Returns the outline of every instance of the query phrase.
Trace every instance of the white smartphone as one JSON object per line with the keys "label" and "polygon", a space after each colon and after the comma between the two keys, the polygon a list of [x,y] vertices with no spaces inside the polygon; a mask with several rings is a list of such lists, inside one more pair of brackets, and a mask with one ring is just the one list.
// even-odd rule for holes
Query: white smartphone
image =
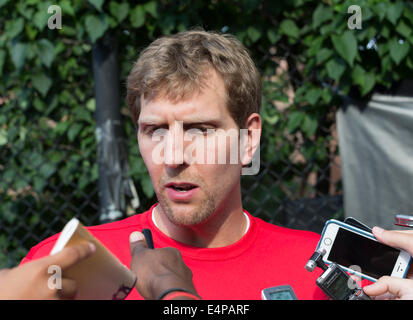
{"label": "white smartphone", "polygon": [[317,249],[326,250],[322,260],[328,264],[334,262],[338,264],[350,273],[375,282],[381,277],[386,275],[400,278],[404,278],[409,268],[412,258],[408,252],[391,247],[381,243],[370,233],[355,227],[333,219],[327,221],[323,230]]}

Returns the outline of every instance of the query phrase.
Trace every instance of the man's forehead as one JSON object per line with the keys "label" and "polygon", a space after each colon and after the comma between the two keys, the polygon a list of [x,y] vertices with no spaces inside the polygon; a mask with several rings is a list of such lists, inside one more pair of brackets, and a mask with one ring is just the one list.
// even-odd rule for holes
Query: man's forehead
{"label": "man's forehead", "polygon": [[[208,114],[208,115],[200,113],[194,114],[189,113],[187,114],[180,115],[173,118],[174,121],[182,121],[183,124],[190,123],[214,123],[219,121],[223,118],[221,114]],[[153,113],[149,112],[141,113],[138,122],[139,125],[146,124],[161,124],[167,122],[170,117],[162,116],[164,115],[159,115],[154,112]]]}
{"label": "man's forehead", "polygon": [[[150,95],[146,98],[143,94],[140,98],[140,116],[138,122],[155,121],[163,120],[165,111],[168,114],[172,112],[179,115],[179,121],[196,121],[203,122],[222,117],[227,113],[227,98],[225,85],[222,79],[214,69],[205,69],[206,76],[201,86],[197,89],[190,92],[186,92],[183,96],[180,94],[170,96],[162,87],[157,91],[155,95]],[[179,93],[179,90],[174,92]]]}
{"label": "man's forehead", "polygon": [[165,98],[160,98],[149,101],[145,101],[141,100],[141,108],[138,120],[138,124],[149,123],[163,123],[172,120],[181,121],[185,123],[195,123],[214,122],[219,121],[226,117],[228,112],[225,99],[208,99],[198,100],[195,95],[194,98],[178,102],[172,102]]}

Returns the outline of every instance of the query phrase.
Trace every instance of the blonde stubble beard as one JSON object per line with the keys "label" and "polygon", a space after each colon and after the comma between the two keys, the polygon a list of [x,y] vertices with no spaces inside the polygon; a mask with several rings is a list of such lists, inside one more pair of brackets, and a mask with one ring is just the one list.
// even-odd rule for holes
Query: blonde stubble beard
{"label": "blonde stubble beard", "polygon": [[[197,178],[195,182],[192,178],[191,182],[196,183],[205,196],[197,207],[193,209],[188,209],[193,211],[180,213],[173,209],[171,202],[166,195],[165,187],[160,187],[163,189],[159,192],[157,192],[157,197],[161,208],[164,214],[172,224],[179,226],[193,226],[198,225],[208,220],[212,216],[216,209],[215,199],[214,195],[205,188],[201,180]],[[160,186],[164,186],[166,183],[161,177],[159,184]]]}

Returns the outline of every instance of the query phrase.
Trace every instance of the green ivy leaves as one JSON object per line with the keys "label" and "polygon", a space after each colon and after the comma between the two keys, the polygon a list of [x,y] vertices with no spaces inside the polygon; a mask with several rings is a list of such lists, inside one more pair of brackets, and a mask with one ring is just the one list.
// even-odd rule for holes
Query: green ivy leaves
{"label": "green ivy leaves", "polygon": [[40,74],[36,74],[31,77],[33,86],[44,98],[52,85],[52,80],[44,73],[38,73]]}
{"label": "green ivy leaves", "polygon": [[280,28],[280,32],[284,34],[293,38],[298,38],[300,33],[300,29],[299,29],[294,21],[290,19],[287,19],[282,21],[279,27]]}
{"label": "green ivy leaves", "polygon": [[50,40],[46,39],[41,39],[36,42],[36,49],[38,56],[41,60],[42,64],[48,68],[50,68],[55,58],[55,50],[54,46]]}
{"label": "green ivy leaves", "polygon": [[131,11],[130,15],[130,19],[132,26],[132,27],[137,28],[142,27],[145,22],[145,11],[144,6],[140,5],[136,5]]}
{"label": "green ivy leaves", "polygon": [[389,45],[390,51],[389,51],[391,59],[398,65],[399,65],[401,61],[405,58],[410,50],[410,44],[406,41],[398,40],[397,38],[393,38],[389,43]]}
{"label": "green ivy leaves", "polygon": [[109,28],[109,23],[107,17],[103,15],[99,16],[93,15],[88,15],[85,19],[85,27],[87,32],[90,37],[90,38],[93,43],[97,40],[104,35],[105,31]]}
{"label": "green ivy leaves", "polygon": [[12,43],[10,44],[10,48],[9,50],[12,61],[16,69],[19,70],[23,67],[27,54],[28,54],[30,45],[26,43],[16,42],[18,43]]}
{"label": "green ivy leaves", "polygon": [[347,94],[351,88],[357,88],[361,96],[365,96],[371,92],[377,84],[387,87],[391,86],[393,81],[408,77],[409,71],[413,65],[412,47],[413,41],[413,6],[400,1],[392,2],[388,1],[372,2],[361,5],[363,26],[361,30],[347,28],[347,21],[350,16],[346,11],[351,1],[331,5],[319,3],[312,15],[312,27],[313,33],[307,37],[309,41],[304,43],[308,46],[306,65],[316,65],[319,72],[320,79],[327,81],[333,79],[342,94]]}
{"label": "green ivy leaves", "polygon": [[111,1],[109,5],[109,10],[112,16],[116,18],[117,22],[120,23],[128,16],[129,12],[129,4],[125,2],[126,3],[118,3],[114,1]]}
{"label": "green ivy leaves", "polygon": [[357,41],[352,31],[345,31],[343,34],[339,35],[332,35],[332,42],[335,49],[340,56],[352,67],[354,62],[354,60],[357,54]]}

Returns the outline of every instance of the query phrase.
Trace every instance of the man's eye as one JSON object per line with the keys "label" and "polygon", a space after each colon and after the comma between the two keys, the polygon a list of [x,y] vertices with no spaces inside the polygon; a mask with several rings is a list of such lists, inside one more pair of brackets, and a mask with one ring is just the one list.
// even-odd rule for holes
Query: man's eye
{"label": "man's eye", "polygon": [[154,127],[147,127],[143,130],[144,134],[151,135],[152,135],[154,131]]}
{"label": "man's eye", "polygon": [[213,128],[207,127],[203,127],[199,126],[201,127],[194,127],[189,130],[188,131],[189,134],[200,135],[206,135],[210,134],[213,130]]}
{"label": "man's eye", "polygon": [[200,131],[204,133],[209,133],[207,134],[214,132],[215,128],[213,127],[208,127],[210,126],[204,127],[206,126],[200,126],[202,127],[198,127],[196,128],[200,130]]}
{"label": "man's eye", "polygon": [[165,131],[168,130],[164,128],[159,126],[147,126],[143,131],[143,132],[145,135],[153,137],[154,136],[160,136],[165,135]]}

